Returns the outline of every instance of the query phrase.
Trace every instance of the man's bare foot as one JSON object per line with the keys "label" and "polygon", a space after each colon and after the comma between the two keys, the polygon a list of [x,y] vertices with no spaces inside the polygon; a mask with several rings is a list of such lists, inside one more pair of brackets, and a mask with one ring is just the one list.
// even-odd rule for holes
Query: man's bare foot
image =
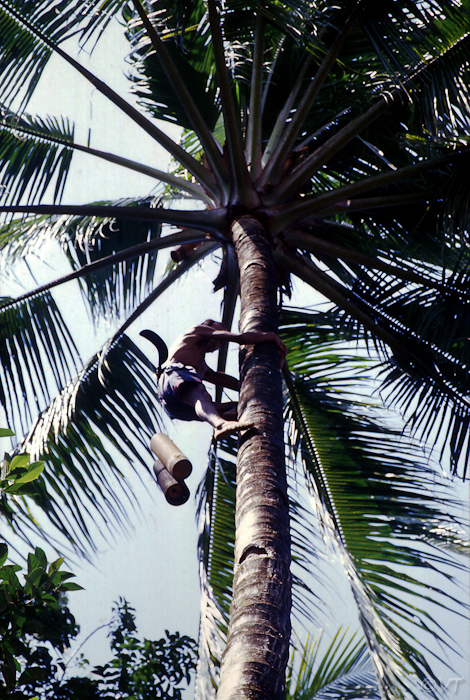
{"label": "man's bare foot", "polygon": [[216,441],[229,434],[253,427],[253,423],[242,422],[238,421],[225,421],[222,425],[214,430],[214,439]]}

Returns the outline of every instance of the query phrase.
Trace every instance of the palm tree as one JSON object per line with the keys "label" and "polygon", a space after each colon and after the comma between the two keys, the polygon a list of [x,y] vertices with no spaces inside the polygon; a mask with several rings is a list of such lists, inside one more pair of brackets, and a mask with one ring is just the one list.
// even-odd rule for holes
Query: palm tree
{"label": "palm tree", "polygon": [[[231,598],[229,622],[217,697],[284,697],[291,628],[291,516],[294,563],[304,562],[313,548],[301,534],[303,510],[287,492],[284,427],[287,417],[292,450],[302,461],[322,519],[341,555],[358,604],[361,622],[383,697],[417,697],[413,679],[434,678],[420,644],[407,627],[413,624],[438,636],[429,612],[403,597],[403,588],[419,587],[420,577],[397,570],[402,563],[437,568],[446,558],[440,548],[461,546],[448,522],[453,520],[447,495],[431,496],[435,477],[418,445],[378,420],[373,405],[352,395],[363,390],[357,372],[379,383],[382,399],[402,411],[417,438],[431,446],[444,439],[443,459],[464,476],[470,450],[468,435],[468,199],[464,182],[468,158],[468,0],[418,2],[254,2],[182,0],[177,3],[105,0],[46,2],[0,0],[2,210],[6,216],[0,242],[10,260],[27,254],[42,237],[58,239],[72,267],[71,274],[2,304],[1,311],[2,404],[11,427],[25,436],[19,446],[46,460],[45,476],[33,497],[76,548],[83,537],[91,545],[85,515],[125,519],[126,509],[107,477],[117,472],[115,451],[136,466],[159,419],[151,364],[125,333],[147,308],[203,258],[222,252],[216,286],[224,290],[223,321],[231,328],[239,293],[241,330],[278,330],[280,308],[298,279],[329,302],[328,308],[284,312],[281,319],[291,372],[284,368],[285,406],[275,347],[260,345],[241,352],[240,417],[256,424],[237,444],[236,509],[228,469],[234,450],[229,441],[226,471],[208,469],[203,505],[211,516],[201,537],[201,557],[207,568],[201,657],[218,676],[215,627],[223,631]],[[64,118],[30,116],[25,109],[51,54],[61,57],[171,155],[175,166],[168,172],[107,152],[74,142],[72,125]],[[72,156],[74,150],[153,177],[161,186],[155,196],[83,205],[60,203]],[[130,77],[139,107],[126,100],[63,49],[68,39],[92,46],[117,17],[130,44]],[[103,347],[84,364],[50,290],[77,278],[94,316],[126,316]],[[180,245],[178,263],[153,287],[157,253]],[[27,505],[20,505],[14,525],[27,536],[32,524]],[[343,357],[345,343],[353,341],[375,364]],[[405,525],[430,548],[399,545]],[[171,140],[155,119],[180,125],[181,143]],[[217,517],[234,529],[234,547],[217,532]],[[447,605],[455,605],[450,595],[436,590]],[[132,500],[126,480],[120,480],[125,496]],[[193,209],[178,204],[181,197],[191,200]],[[221,464],[223,450],[210,457]],[[235,561],[232,585],[229,561]]]}

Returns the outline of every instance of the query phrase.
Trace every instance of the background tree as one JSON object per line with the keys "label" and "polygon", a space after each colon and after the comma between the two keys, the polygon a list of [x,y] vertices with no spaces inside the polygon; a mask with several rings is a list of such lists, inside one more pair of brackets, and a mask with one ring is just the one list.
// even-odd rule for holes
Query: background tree
{"label": "background tree", "polygon": [[[452,471],[464,473],[468,459],[468,203],[464,176],[468,158],[468,0],[419,2],[261,3],[179,2],[169,9],[165,3],[33,3],[0,0],[3,117],[1,147],[4,213],[13,215],[2,232],[2,243],[11,260],[33,246],[40,236],[58,237],[73,267],[71,275],[2,305],[2,402],[11,425],[18,423],[33,454],[42,454],[48,466],[35,498],[77,547],[89,535],[82,511],[97,508],[102,517],[126,515],[119,494],[111,491],[105,475],[117,469],[102,434],[128,459],[141,460],[139,452],[158,422],[151,365],[124,333],[165,290],[205,256],[223,250],[218,286],[224,287],[223,321],[231,327],[240,288],[240,329],[277,330],[280,297],[289,293],[293,275],[332,302],[329,310],[289,315],[283,320],[293,374],[284,372],[293,432],[324,519],[340,551],[359,606],[360,617],[383,696],[414,695],[412,673],[422,680],[432,675],[421,646],[399,620],[425,628],[431,617],[425,609],[416,614],[400,596],[403,586],[398,564],[437,566],[432,547],[460,545],[447,526],[448,498],[424,495],[435,480],[419,450],[367,413],[369,405],[348,401],[339,346],[360,339],[380,367],[382,395],[406,414],[416,435],[432,444],[444,437]],[[288,510],[299,521],[301,510],[286,496],[281,387],[274,348],[260,346],[241,354],[240,416],[255,423],[256,431],[243,437],[238,448],[235,562],[231,619],[223,667],[219,697],[264,696],[283,697],[290,631],[290,552]],[[51,52],[58,54],[168,151],[177,164],[170,173],[74,142],[68,121],[27,115],[24,110]],[[59,204],[73,149],[145,173],[166,185],[156,197],[86,205]],[[131,78],[142,109],[135,108],[63,50],[65,39],[94,42],[113,17],[120,17],[131,47]],[[125,310],[126,319],[92,359],[83,364],[50,289],[78,278],[95,316]],[[193,251],[152,289],[156,251],[194,243]],[[432,552],[389,544],[404,527],[404,514]],[[155,124],[154,117],[177,123],[185,130],[179,145]],[[167,203],[178,194],[196,201],[192,210]],[[375,539],[371,566],[370,538],[385,521],[386,537]],[[17,527],[29,526],[26,509]],[[417,573],[406,583],[420,586]],[[164,223],[180,230],[167,234]]]}
{"label": "background tree", "polygon": [[[22,568],[16,565],[2,565],[1,597],[9,596],[9,606],[2,610],[2,678],[0,688],[3,698],[22,700],[36,698],[56,700],[110,700],[114,698],[156,698],[181,700],[183,688],[189,684],[196,665],[196,642],[188,637],[166,631],[165,637],[158,640],[138,639],[132,607],[122,598],[116,605],[110,627],[110,646],[113,657],[103,666],[91,666],[88,660],[81,658],[81,675],[65,675],[73,655],[67,660],[65,652],[69,649],[79,629],[66,604],[64,592],[81,588],[77,584],[63,583],[71,574],[59,572],[60,562],[51,563],[48,573],[45,553],[37,547],[28,559],[28,568],[23,585],[16,575]],[[38,595],[31,595],[31,580],[37,587]]]}
{"label": "background tree", "polygon": [[19,564],[7,564],[8,549],[2,542],[0,562],[0,589],[1,633],[0,652],[1,668],[0,689],[3,697],[21,698],[35,696],[34,692],[23,696],[20,686],[28,687],[32,689],[47,682],[56,670],[50,650],[54,649],[63,653],[78,632],[75,620],[66,605],[65,594],[70,590],[77,590],[81,587],[68,580],[74,575],[60,570],[63,560],[59,559],[49,564],[43,551],[39,547],[28,555],[27,566],[23,583],[18,575],[22,568]]}

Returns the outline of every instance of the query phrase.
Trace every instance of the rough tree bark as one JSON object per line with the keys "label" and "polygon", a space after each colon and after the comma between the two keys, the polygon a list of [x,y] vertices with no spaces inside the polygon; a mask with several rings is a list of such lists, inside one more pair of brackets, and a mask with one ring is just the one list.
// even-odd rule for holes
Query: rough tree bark
{"label": "rough tree bark", "polygon": [[[227,645],[222,661],[218,700],[251,699],[280,700],[285,698],[285,671],[289,652],[291,593],[289,515],[287,495],[283,431],[281,378],[277,350],[273,344],[267,343],[244,349],[241,354],[241,383],[239,415],[242,419],[253,422],[256,427],[240,437],[237,464],[237,490],[234,586]],[[232,233],[240,271],[241,299],[240,333],[250,330],[278,331],[276,276],[269,243],[260,222],[250,216],[242,216],[232,225]]]}

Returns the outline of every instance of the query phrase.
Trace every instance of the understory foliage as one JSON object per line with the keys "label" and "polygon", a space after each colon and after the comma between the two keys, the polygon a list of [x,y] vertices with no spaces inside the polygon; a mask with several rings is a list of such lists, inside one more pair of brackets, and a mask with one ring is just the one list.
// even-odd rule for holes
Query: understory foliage
{"label": "understory foliage", "polygon": [[[82,645],[72,652],[71,648],[80,629],[68,606],[67,596],[70,592],[83,590],[81,586],[71,580],[75,575],[62,569],[63,557],[49,563],[43,550],[37,547],[27,555],[26,569],[10,560],[7,544],[0,542],[0,697],[15,700],[25,700],[39,697],[43,700],[86,700],[130,697],[140,700],[155,698],[181,700],[181,683],[188,685],[196,667],[197,645],[191,638],[166,631],[166,638],[154,641],[138,638],[134,610],[123,598],[113,607],[113,617],[109,625],[110,648],[114,657],[104,665],[92,667],[82,654],[80,658],[81,675],[73,676],[65,672]],[[12,519],[16,511],[3,495],[27,496],[45,466],[41,462],[31,463],[28,454],[17,455],[11,459],[5,453],[0,484],[0,491],[5,509],[0,515]],[[0,437],[12,436],[12,430],[1,428]]]}
{"label": "understory foliage", "polygon": [[[174,0],[52,0],[0,0],[0,190],[2,275],[31,260],[44,242],[56,242],[70,271],[38,287],[31,283],[21,296],[2,296],[0,308],[0,401],[7,424],[21,437],[14,450],[44,461],[45,469],[21,497],[7,492],[1,505],[15,534],[28,540],[39,531],[33,510],[40,507],[51,523],[50,541],[58,547],[65,536],[70,547],[91,558],[94,548],[91,524],[109,532],[128,523],[133,506],[132,480],[147,477],[149,437],[165,425],[155,386],[155,367],[133,336],[150,308],[156,331],[171,327],[159,304],[207,258],[218,270],[213,286],[221,298],[221,320],[232,329],[241,300],[241,330],[279,330],[288,349],[282,383],[289,503],[284,496],[285,472],[275,437],[263,443],[264,427],[235,445],[232,439],[210,449],[208,470],[201,483],[199,509],[202,600],[196,696],[211,699],[217,686],[230,616],[245,566],[284,543],[254,541],[234,556],[242,513],[240,491],[251,477],[244,454],[266,454],[264,474],[277,473],[272,493],[291,514],[293,619],[318,621],[330,589],[318,572],[317,560],[333,550],[349,582],[357,608],[364,649],[343,662],[345,677],[336,691],[349,698],[360,683],[363,659],[375,673],[371,691],[369,669],[361,691],[396,700],[443,696],[435,666],[443,647],[456,651],[452,631],[441,628],[437,611],[466,614],[454,579],[464,567],[465,527],[447,475],[465,479],[470,456],[469,161],[470,0],[338,0]],[[145,146],[135,161],[94,140],[92,128],[84,139],[68,118],[27,112],[46,67],[58,71],[63,62],[132,121],[137,136],[144,133],[169,154],[169,166],[156,163]],[[107,202],[97,181],[94,202],[80,204],[72,182],[77,152],[91,164],[102,161],[151,178],[155,188],[138,196],[124,190]],[[93,74],[87,55],[118,27],[128,44],[126,71],[132,96],[114,90],[113,76]],[[242,351],[241,411],[250,412],[259,400],[245,376],[263,376],[259,387],[270,389],[278,381],[277,353],[267,348]],[[102,338],[82,358],[80,327],[55,292],[66,289],[73,301],[80,296]],[[280,388],[273,402],[260,397],[259,406],[268,428],[282,415]],[[286,641],[270,670],[279,674],[277,697],[285,696]],[[307,697],[329,697],[310,671],[304,675]],[[211,290],[194,274],[195,315]],[[240,264],[244,240],[255,246],[258,257]],[[263,643],[243,642],[256,668]],[[180,141],[168,136],[167,124],[179,127]],[[227,353],[221,350],[217,368],[225,369]],[[287,621],[276,639],[290,635]],[[259,489],[268,492],[268,476]]]}
{"label": "understory foliage", "polygon": [[74,618],[66,604],[65,592],[81,589],[77,584],[64,582],[71,574],[59,572],[60,561],[51,563],[48,570],[44,552],[37,548],[28,558],[28,568],[22,585],[17,575],[22,568],[17,565],[2,565],[0,569],[2,578],[0,593],[3,602],[6,596],[9,601],[8,607],[2,606],[2,639],[0,650],[2,662],[0,684],[1,697],[13,700],[25,700],[39,697],[43,700],[109,700],[119,698],[181,700],[183,688],[188,686],[196,667],[197,645],[191,638],[166,631],[164,637],[158,640],[139,639],[133,610],[126,600],[120,599],[113,610],[113,618],[108,625],[112,658],[106,664],[93,666],[83,655],[79,656],[80,675],[72,676],[68,667],[74,657],[70,649],[79,630]]}

